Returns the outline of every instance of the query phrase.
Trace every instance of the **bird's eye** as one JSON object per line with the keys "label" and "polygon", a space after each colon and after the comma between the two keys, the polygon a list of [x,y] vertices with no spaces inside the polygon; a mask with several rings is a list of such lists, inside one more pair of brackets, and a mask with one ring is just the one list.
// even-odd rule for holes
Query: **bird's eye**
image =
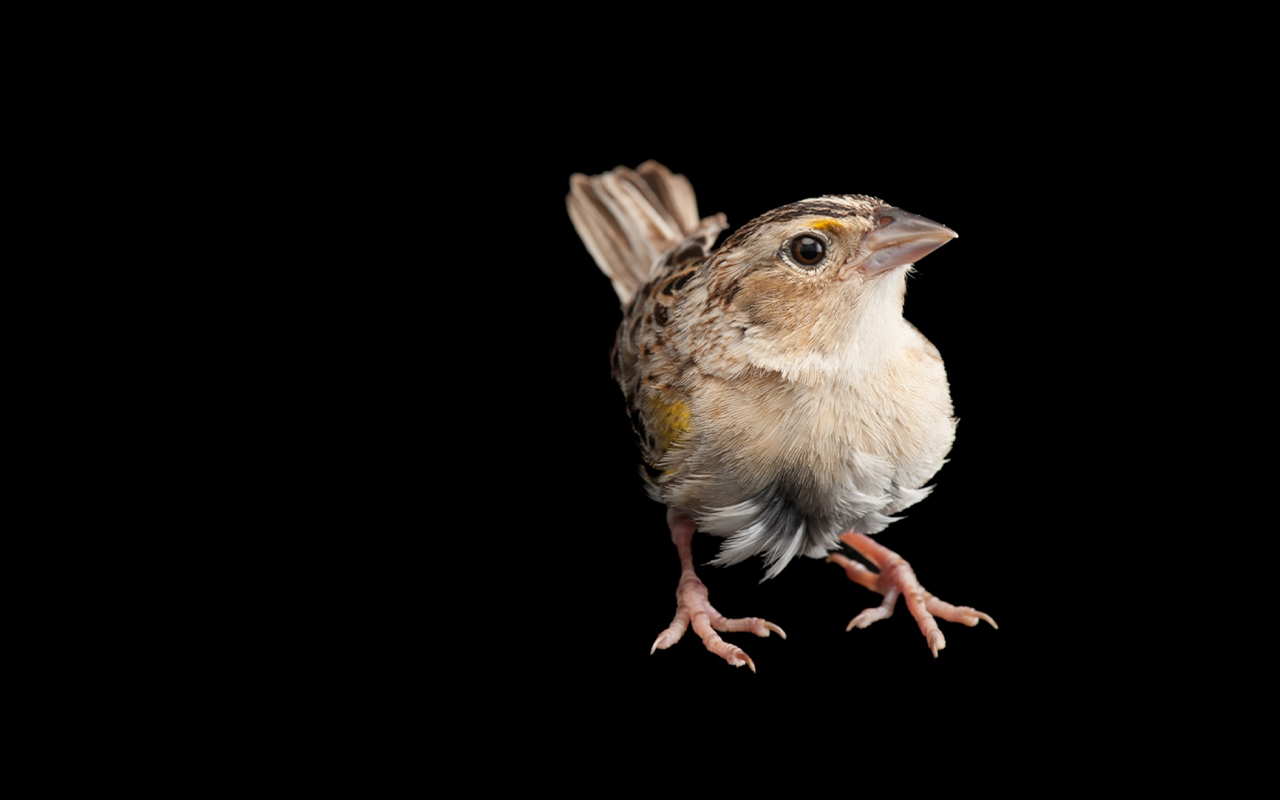
{"label": "bird's eye", "polygon": [[818,265],[826,255],[826,249],[824,243],[818,238],[808,235],[799,237],[792,241],[790,253],[793,259],[800,265],[810,267]]}

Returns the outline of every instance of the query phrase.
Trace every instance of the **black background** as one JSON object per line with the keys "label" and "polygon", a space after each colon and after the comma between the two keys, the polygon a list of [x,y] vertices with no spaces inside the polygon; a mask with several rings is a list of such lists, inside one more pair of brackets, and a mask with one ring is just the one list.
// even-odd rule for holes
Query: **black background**
{"label": "black background", "polygon": [[[1176,126],[1128,124],[1147,112],[1145,88],[1081,44],[1042,54],[1037,34],[988,43],[966,35],[924,59],[925,35],[948,37],[954,20],[887,6],[746,38],[689,26],[612,28],[596,19],[544,39],[510,29],[405,30],[412,43],[338,55],[336,71],[307,83],[319,112],[282,128],[261,169],[289,191],[259,192],[264,226],[296,204],[306,222],[285,232],[259,276],[286,264],[282,346],[265,353],[264,372],[296,387],[269,428],[302,428],[280,445],[292,458],[257,466],[308,487],[265,523],[291,533],[281,563],[283,601],[271,614],[250,603],[265,651],[288,654],[281,681],[315,717],[359,738],[385,732],[403,746],[503,748],[488,764],[503,778],[515,752],[579,755],[645,741],[683,757],[704,744],[708,765],[746,783],[755,767],[797,771],[796,763],[768,758],[783,743],[842,768],[875,768],[878,748],[896,747],[916,758],[965,762],[985,775],[999,738],[1026,752],[1070,754],[1164,718],[1142,715],[1171,690],[1170,666],[1203,641],[1154,632],[1163,617],[1180,625],[1188,608],[1218,609],[1223,593],[1152,594],[1140,589],[1173,531],[1155,521],[1152,506],[1218,510],[1221,496],[1182,474],[1149,492],[1150,477],[1181,462],[1148,445],[1147,427],[1179,446],[1194,415],[1164,421],[1185,386],[1213,382],[1180,372],[1173,392],[1135,399],[1163,352],[1183,361],[1154,310],[1167,309],[1196,337],[1201,295],[1219,300],[1226,282],[1185,281],[1151,250],[1158,240],[1199,242],[1190,261],[1199,268],[1207,225],[1231,221],[1218,200],[1175,193],[1188,165],[1151,154]],[[803,558],[763,585],[758,561],[699,572],[726,616],[761,616],[786,628],[788,640],[727,634],[755,659],[757,675],[708,654],[692,632],[668,651],[648,652],[672,616],[679,565],[660,507],[645,496],[621,394],[609,375],[608,354],[621,313],[614,293],[575,235],[563,205],[569,177],[654,159],[691,179],[703,214],[726,212],[731,230],[768,209],[825,193],[866,193],[954,228],[960,237],[923,260],[908,285],[905,314],[943,353],[960,426],[934,493],[877,538],[909,560],[933,594],[992,614],[1001,630],[941,623],[949,645],[935,661],[906,609],[866,630],[845,632],[847,621],[880,597],[849,582],[838,567]],[[280,86],[269,103],[288,116],[293,86]],[[257,681],[258,647],[234,650]],[[1194,114],[1199,100],[1177,93],[1175,117]],[[696,561],[712,559],[717,541],[695,538]],[[887,61],[858,49],[874,40],[891,46]],[[838,66],[813,63],[819,48],[842,56]],[[237,290],[256,298],[262,287],[236,280]]]}

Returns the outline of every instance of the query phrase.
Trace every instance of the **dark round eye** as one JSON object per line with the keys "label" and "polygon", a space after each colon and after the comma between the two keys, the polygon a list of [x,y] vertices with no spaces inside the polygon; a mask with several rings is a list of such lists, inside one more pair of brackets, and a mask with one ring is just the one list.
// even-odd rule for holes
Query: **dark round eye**
{"label": "dark round eye", "polygon": [[791,245],[791,254],[797,263],[804,266],[815,266],[821,262],[825,256],[826,252],[824,243],[818,238],[806,235],[796,238]]}

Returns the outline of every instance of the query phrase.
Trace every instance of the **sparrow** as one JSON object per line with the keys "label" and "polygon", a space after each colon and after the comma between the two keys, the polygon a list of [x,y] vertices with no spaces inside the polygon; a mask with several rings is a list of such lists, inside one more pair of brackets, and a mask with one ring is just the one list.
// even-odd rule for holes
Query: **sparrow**
{"label": "sparrow", "polygon": [[[571,175],[567,213],[586,247],[617,293],[624,314],[611,353],[613,375],[623,391],[642,459],[642,474],[649,496],[667,507],[667,523],[681,562],[676,615],[649,650],[668,649],[692,626],[708,650],[735,666],[756,666],[742,648],[724,641],[718,633],[739,632],[786,637],[782,627],[760,618],[726,618],[714,608],[693,564],[691,541],[695,530],[724,539],[713,565],[730,565],[761,555],[767,581],[800,555],[841,565],[849,579],[884,596],[881,604],[855,615],[846,631],[889,617],[901,595],[935,656],[947,643],[935,619],[975,625],[990,615],[944,602],[924,590],[907,561],[869,538],[896,520],[895,514],[925,498],[954,441],[956,424],[944,365],[938,350],[902,315],[907,278],[915,262],[958,235],[946,227],[864,195],[823,196],[783,206],[751,220],[713,248],[727,222],[723,213],[700,218],[691,182],[653,160],[632,169],[620,167],[596,176]],[[837,552],[844,541],[877,569]]]}

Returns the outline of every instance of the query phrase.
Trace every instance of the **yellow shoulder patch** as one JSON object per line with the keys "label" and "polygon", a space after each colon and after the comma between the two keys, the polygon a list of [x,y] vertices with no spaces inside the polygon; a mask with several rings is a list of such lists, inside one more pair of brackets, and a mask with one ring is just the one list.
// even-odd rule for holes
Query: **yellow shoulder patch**
{"label": "yellow shoulder patch", "polygon": [[660,452],[664,452],[673,444],[677,443],[687,434],[692,432],[689,408],[683,401],[667,403],[658,397],[650,396],[647,400],[651,416],[655,443]]}

